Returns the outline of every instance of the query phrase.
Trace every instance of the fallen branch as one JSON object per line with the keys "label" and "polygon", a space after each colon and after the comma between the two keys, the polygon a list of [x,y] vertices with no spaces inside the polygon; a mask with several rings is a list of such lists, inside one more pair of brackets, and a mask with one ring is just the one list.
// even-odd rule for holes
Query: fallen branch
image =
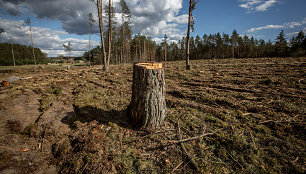
{"label": "fallen branch", "polygon": [[202,138],[206,136],[213,135],[222,130],[224,129],[222,128],[217,130],[216,131],[211,133],[207,133],[197,136],[185,139],[177,140],[169,141],[165,143],[161,143],[160,145],[155,145],[157,144],[149,146],[147,149],[149,149],[153,150],[162,148],[166,147],[180,143],[194,140]]}
{"label": "fallen branch", "polygon": [[291,121],[287,121],[273,120],[265,120],[267,121],[263,121],[259,122],[259,124],[272,123],[270,122],[277,123],[291,123],[295,124],[304,123],[302,122],[297,122]]}
{"label": "fallen branch", "polygon": [[303,78],[299,80],[298,83],[302,84],[301,83],[301,81],[305,80]]}
{"label": "fallen branch", "polygon": [[242,164],[240,164],[230,153],[226,150],[226,153],[238,164],[241,168],[242,170],[243,168]]}
{"label": "fallen branch", "polygon": [[26,80],[34,78],[30,76],[31,77],[19,78],[22,80]]}
{"label": "fallen branch", "polygon": [[184,162],[182,162],[178,164],[171,172],[171,173],[175,173],[173,172],[178,169]]}
{"label": "fallen branch", "polygon": [[22,152],[26,152],[32,150],[28,148],[27,148],[20,150],[22,149],[17,149],[9,147],[4,146],[0,146],[0,149],[10,150],[11,151]]}
{"label": "fallen branch", "polygon": [[184,153],[187,157],[191,163],[194,168],[197,169],[197,165],[198,166],[194,159],[188,152],[185,147],[183,143],[185,141],[182,141],[182,133],[181,135],[180,130],[179,121],[178,123],[178,135],[180,140],[180,144],[182,149]]}
{"label": "fallen branch", "polygon": [[205,133],[201,135],[189,138],[179,140],[173,141],[169,141],[167,144],[171,145],[184,142],[190,141],[194,140],[199,139],[206,136],[213,135],[216,133],[221,131],[222,130],[224,129],[222,128],[215,131],[216,132],[209,133]]}

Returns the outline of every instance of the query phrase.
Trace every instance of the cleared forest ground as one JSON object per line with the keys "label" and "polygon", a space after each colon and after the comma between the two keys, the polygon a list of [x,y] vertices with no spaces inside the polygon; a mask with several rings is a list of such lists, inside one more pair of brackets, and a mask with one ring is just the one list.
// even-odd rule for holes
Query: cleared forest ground
{"label": "cleared forest ground", "polygon": [[[8,87],[0,87],[0,173],[10,172],[25,173],[57,172],[62,173],[169,173],[173,172],[182,173],[305,173],[305,155],[306,62],[305,58],[263,58],[259,59],[224,59],[191,61],[192,71],[185,70],[184,61],[164,62],[166,82],[167,117],[163,129],[156,132],[134,131],[126,118],[126,111],[131,96],[132,64],[111,66],[109,72],[103,72],[101,66],[87,67],[72,67],[71,69],[42,67],[5,70],[1,70],[0,80],[13,75],[24,78],[31,77],[17,82]],[[199,136],[207,133],[209,135],[182,143],[189,155],[188,157],[177,140]]]}

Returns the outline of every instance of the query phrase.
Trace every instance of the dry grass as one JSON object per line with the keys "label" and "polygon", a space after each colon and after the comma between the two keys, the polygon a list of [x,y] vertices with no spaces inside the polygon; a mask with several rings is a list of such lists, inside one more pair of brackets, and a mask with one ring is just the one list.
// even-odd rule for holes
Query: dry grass
{"label": "dry grass", "polygon": [[[306,104],[305,79],[306,65],[305,58],[296,59],[292,58],[283,59],[275,58],[273,59],[236,59],[206,60],[192,61],[192,70],[186,72],[183,61],[164,63],[166,75],[167,95],[167,115],[164,128],[154,133],[133,130],[126,119],[126,109],[131,98],[132,65],[121,66],[112,66],[107,73],[100,71],[101,67],[74,67],[70,70],[58,69],[31,69],[13,70],[6,72],[3,76],[11,75],[34,76],[31,80],[18,82],[15,86],[10,87],[10,91],[15,95],[19,95],[18,90],[29,88],[41,96],[41,112],[48,110],[54,101],[61,101],[66,105],[74,105],[74,116],[67,118],[62,122],[71,126],[70,133],[55,140],[50,149],[52,160],[57,164],[61,173],[90,173],[94,172],[145,173],[168,173],[172,172],[187,173],[305,173],[305,112]],[[177,129],[178,121],[181,128],[182,138],[188,138],[222,129],[219,133],[183,143],[186,149],[197,165],[193,167],[179,145],[164,146],[168,142],[179,139]]]}

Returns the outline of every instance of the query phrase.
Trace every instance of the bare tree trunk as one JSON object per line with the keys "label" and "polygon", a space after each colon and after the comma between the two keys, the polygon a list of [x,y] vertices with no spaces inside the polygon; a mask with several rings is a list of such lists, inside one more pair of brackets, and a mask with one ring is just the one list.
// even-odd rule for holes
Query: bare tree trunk
{"label": "bare tree trunk", "polygon": [[108,56],[107,65],[104,70],[107,71],[108,71],[110,61],[111,57],[111,51],[112,53],[111,48],[112,33],[112,29],[111,16],[112,16],[111,12],[112,14],[111,9],[111,0],[109,0],[109,16],[108,23],[109,21],[108,26],[109,24],[108,29],[108,35],[109,33],[108,40]]}
{"label": "bare tree trunk", "polygon": [[89,47],[88,56],[89,60],[88,58],[89,62],[89,66],[91,66],[91,59],[90,46],[90,41],[91,27],[91,23],[90,22],[92,21],[89,21]]}
{"label": "bare tree trunk", "polygon": [[154,130],[160,128],[163,124],[166,114],[166,108],[165,93],[166,95],[165,86],[165,82],[164,71],[161,63],[138,63],[134,64],[133,71],[132,98],[128,110],[129,117],[131,121],[135,128],[139,129],[143,129]]}
{"label": "bare tree trunk", "polygon": [[123,61],[124,61],[124,57],[127,57],[125,56],[124,55],[125,51],[124,53],[125,40],[124,25],[124,15],[122,12],[122,48],[121,53],[123,57]]}
{"label": "bare tree trunk", "polygon": [[32,35],[31,24],[30,26],[30,34],[32,46],[32,50],[34,61],[35,67],[36,65],[36,58],[34,48],[34,44]]}
{"label": "bare tree trunk", "polygon": [[153,61],[151,59],[151,52],[150,47],[150,43],[148,41],[148,53],[149,61]]}
{"label": "bare tree trunk", "polygon": [[127,42],[125,42],[124,49],[124,53],[123,53],[125,56],[125,63],[128,63],[128,59],[129,59],[128,55],[128,51]]}
{"label": "bare tree trunk", "polygon": [[143,54],[144,60],[147,60],[146,49],[146,39],[144,39],[144,48],[143,49],[144,53]]}
{"label": "bare tree trunk", "polygon": [[193,0],[190,0],[189,9],[188,25],[187,31],[186,44],[186,68],[188,71],[191,67],[190,66],[189,60],[190,52],[189,48],[190,50],[190,43],[189,45],[190,41],[189,42],[190,38],[190,28],[191,24],[192,12],[192,6],[191,6],[193,2]]}
{"label": "bare tree trunk", "polygon": [[116,48],[115,51],[115,59],[114,63],[117,64],[119,64],[118,55],[118,48]]}
{"label": "bare tree trunk", "polygon": [[99,25],[101,40],[101,44],[102,44],[101,48],[101,52],[103,55],[102,54],[103,58],[103,67],[104,65],[103,69],[106,70],[107,68],[106,69],[107,63],[106,58],[105,47],[103,33],[103,26],[102,11],[102,0],[97,0],[97,5],[99,20]]}
{"label": "bare tree trunk", "polygon": [[138,49],[137,40],[135,40],[136,47],[135,51],[136,55],[136,59],[138,59]]}
{"label": "bare tree trunk", "polygon": [[140,42],[138,42],[139,52],[139,61],[143,60],[142,59],[141,47],[141,43],[139,39],[138,41]]}
{"label": "bare tree trunk", "polygon": [[165,55],[164,60],[165,61],[167,61],[167,45],[165,43],[165,48],[164,57]]}
{"label": "bare tree trunk", "polygon": [[14,50],[12,42],[11,45],[11,49],[12,53],[13,65],[16,66],[15,61],[14,54]]}

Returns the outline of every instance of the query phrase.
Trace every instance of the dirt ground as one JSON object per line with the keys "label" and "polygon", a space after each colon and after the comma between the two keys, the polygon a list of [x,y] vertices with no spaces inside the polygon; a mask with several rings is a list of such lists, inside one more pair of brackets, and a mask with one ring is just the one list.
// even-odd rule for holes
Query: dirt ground
{"label": "dirt ground", "polygon": [[[305,173],[305,152],[306,66],[306,58],[264,58],[260,59],[223,59],[191,61],[192,70],[186,72],[183,61],[165,62],[167,114],[164,127],[156,132],[150,132],[133,130],[126,115],[126,110],[131,97],[132,65],[112,65],[109,72],[103,72],[101,66],[73,66],[73,68],[41,66],[29,68],[0,69],[0,81],[14,75],[22,78],[8,87],[0,87],[0,173],[192,173]],[[202,136],[180,144],[177,140],[197,137]]]}

